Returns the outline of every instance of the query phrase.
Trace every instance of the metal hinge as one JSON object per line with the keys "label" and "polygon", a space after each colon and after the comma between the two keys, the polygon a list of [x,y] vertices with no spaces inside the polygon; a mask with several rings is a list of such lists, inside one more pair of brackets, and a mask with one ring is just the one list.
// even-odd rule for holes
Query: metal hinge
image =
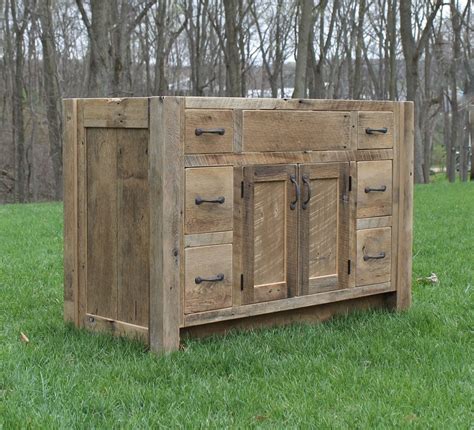
{"label": "metal hinge", "polygon": [[351,272],[351,260],[348,260],[348,273],[350,276]]}
{"label": "metal hinge", "polygon": [[244,280],[243,274],[241,274],[240,279],[240,287],[241,291],[243,291],[244,285],[243,278]]}

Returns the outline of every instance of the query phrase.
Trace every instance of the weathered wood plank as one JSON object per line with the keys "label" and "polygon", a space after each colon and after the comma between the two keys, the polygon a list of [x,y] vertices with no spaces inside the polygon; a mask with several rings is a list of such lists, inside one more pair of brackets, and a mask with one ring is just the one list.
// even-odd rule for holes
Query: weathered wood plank
{"label": "weathered wood plank", "polygon": [[248,317],[225,320],[217,322],[188,326],[181,329],[181,335],[184,337],[203,337],[218,334],[224,334],[234,329],[243,330],[256,329],[268,327],[278,326],[295,323],[318,323],[329,319],[338,315],[344,315],[357,310],[364,310],[372,308],[388,307],[387,298],[393,293],[384,293],[347,300],[288,310],[275,313],[253,315]]}
{"label": "weathered wood plank", "polygon": [[185,316],[185,327],[203,324],[212,323],[220,321],[236,319],[257,315],[268,314],[329,303],[385,293],[395,291],[395,287],[389,282],[385,283],[332,291],[309,295],[292,297],[287,299],[243,305],[226,309],[204,312]]}
{"label": "weathered wood plank", "polygon": [[412,263],[413,221],[413,173],[414,151],[414,105],[411,101],[403,104],[403,139],[400,140],[400,179],[399,220],[398,225],[399,231],[398,254],[397,289],[397,309],[401,310],[406,309],[411,305]]}
{"label": "weathered wood plank", "polygon": [[384,227],[388,227],[392,226],[392,216],[380,216],[382,217],[367,218],[357,219],[357,230],[376,228]]}
{"label": "weathered wood plank", "polygon": [[[215,309],[230,307],[232,304],[232,285],[233,281],[232,270],[232,244],[225,244],[223,245],[214,245],[195,248],[189,248],[185,250],[185,302],[184,313],[187,314]],[[200,283],[196,283],[196,278],[211,279],[220,275],[224,276],[222,280],[212,281],[203,281]]]}
{"label": "weathered wood plank", "polygon": [[233,231],[225,231],[221,232],[201,233],[197,234],[185,235],[184,240],[184,246],[185,248],[201,246],[225,244],[232,243],[233,239]]}
{"label": "weathered wood plank", "polygon": [[185,97],[185,104],[187,109],[200,109],[204,108],[211,109],[261,109],[265,110],[269,109],[276,110],[323,110],[346,111],[352,110],[367,111],[392,111],[395,103],[390,101],[376,101],[342,100],[292,99],[254,98],[203,97]]}
{"label": "weathered wood plank", "polygon": [[156,352],[170,352],[179,349],[179,331],[182,309],[181,298],[182,258],[181,253],[183,252],[184,174],[183,157],[184,151],[182,122],[184,113],[182,99],[176,98],[161,97],[150,99],[150,133],[149,156],[150,206],[150,276],[150,310],[149,337],[151,349]]}
{"label": "weathered wood plank", "polygon": [[149,316],[149,199],[148,180],[148,144],[149,134],[147,129],[116,129],[117,171],[118,202],[117,206],[118,260],[117,275],[118,289],[117,318],[121,321],[142,326],[148,326]]}
{"label": "weathered wood plank", "polygon": [[[358,149],[392,148],[394,140],[394,117],[392,112],[359,112],[358,133],[359,136],[358,141]],[[370,134],[366,131],[371,129],[380,130],[386,129],[385,133],[381,133],[376,131]]]}
{"label": "weathered wood plank", "polygon": [[[220,153],[233,151],[234,134],[233,112],[230,110],[213,110],[207,109],[195,110],[191,109],[185,111],[185,153],[189,154],[196,153]],[[197,136],[196,131],[201,128],[204,131],[212,129],[223,129],[223,134],[213,134],[203,133]]]}
{"label": "weathered wood plank", "polygon": [[350,114],[346,112],[316,112],[272,111],[255,111],[243,110],[243,152],[265,152],[305,150],[319,151],[324,150],[347,149],[350,145]]}
{"label": "weathered wood plank", "polygon": [[118,262],[117,251],[118,228],[117,217],[117,153],[116,142],[117,136],[116,129],[104,128],[92,128],[86,129],[87,147],[87,312],[93,314],[113,319],[117,319],[117,266]]}
{"label": "weathered wood plank", "polygon": [[148,128],[148,98],[110,98],[108,99],[83,99],[84,107],[84,127],[126,128]]}
{"label": "weathered wood plank", "polygon": [[342,162],[356,160],[356,154],[361,151],[318,151],[296,152],[288,151],[290,152],[274,152],[254,153],[232,154],[215,154],[185,155],[185,167],[197,167],[227,165],[233,165],[237,167],[254,164],[264,164],[268,165],[275,164],[285,164],[325,162]]}
{"label": "weathered wood plank", "polygon": [[84,326],[91,331],[106,332],[114,336],[125,337],[132,339],[136,339],[148,345],[148,328],[111,319],[91,314],[86,314],[84,320]]}
{"label": "weathered wood plank", "polygon": [[77,212],[78,208],[77,171],[77,101],[73,99],[64,100],[63,107],[63,113],[65,121],[64,127],[63,148],[63,173],[64,207],[64,320],[78,324],[78,261]]}

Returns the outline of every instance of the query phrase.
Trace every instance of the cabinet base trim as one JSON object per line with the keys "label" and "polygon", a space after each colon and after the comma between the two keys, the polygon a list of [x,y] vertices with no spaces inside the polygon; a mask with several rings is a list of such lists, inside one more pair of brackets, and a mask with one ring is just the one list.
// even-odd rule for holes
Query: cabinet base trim
{"label": "cabinet base trim", "polygon": [[216,322],[272,313],[324,304],[385,293],[395,291],[395,287],[392,286],[390,281],[385,283],[369,285],[309,295],[295,297],[287,299],[252,304],[188,315],[185,316],[185,327],[188,327]]}

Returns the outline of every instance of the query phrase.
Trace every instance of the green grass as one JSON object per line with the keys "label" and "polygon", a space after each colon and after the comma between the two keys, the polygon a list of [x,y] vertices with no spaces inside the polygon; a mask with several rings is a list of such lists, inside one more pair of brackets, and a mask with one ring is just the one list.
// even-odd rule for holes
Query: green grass
{"label": "green grass", "polygon": [[[187,342],[185,350],[165,357],[156,357],[139,344],[106,336],[89,334],[64,325],[62,321],[62,206],[58,204],[11,205],[0,207],[0,428],[142,428],[146,427],[321,428],[473,428],[473,385],[474,239],[474,184],[437,182],[433,185],[416,187],[415,197],[414,279],[436,272],[440,280],[439,285],[414,285],[413,308],[402,314],[373,311],[335,319],[322,325],[298,325],[282,328],[231,334],[226,337]],[[29,345],[18,340],[21,330],[30,338]]]}

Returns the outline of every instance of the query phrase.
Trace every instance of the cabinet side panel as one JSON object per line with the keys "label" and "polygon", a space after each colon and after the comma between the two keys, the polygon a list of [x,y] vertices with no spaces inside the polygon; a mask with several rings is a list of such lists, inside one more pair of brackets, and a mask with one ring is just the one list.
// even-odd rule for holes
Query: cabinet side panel
{"label": "cabinet side panel", "polygon": [[64,100],[63,109],[63,114],[65,119],[65,123],[63,141],[63,184],[64,206],[64,320],[68,322],[73,322],[77,324],[78,312],[77,313],[78,287],[77,258],[77,214],[77,102],[73,99]]}
{"label": "cabinet side panel", "polygon": [[87,238],[87,313],[117,320],[117,234],[118,230],[117,221],[117,169],[116,142],[117,134],[115,129],[101,128],[88,128],[86,132],[87,150]]}
{"label": "cabinet side panel", "polygon": [[117,207],[118,249],[118,303],[117,316],[119,321],[147,327],[148,323],[149,269],[149,212],[148,179],[148,129],[117,129],[117,146],[118,154],[117,171],[118,203]]}
{"label": "cabinet side panel", "polygon": [[414,151],[414,104],[411,102],[405,102],[401,110],[403,117],[403,130],[400,130],[399,152],[400,156],[400,182],[399,205],[399,231],[398,254],[397,293],[397,309],[401,310],[406,309],[411,305],[412,261],[413,219],[413,173]]}

